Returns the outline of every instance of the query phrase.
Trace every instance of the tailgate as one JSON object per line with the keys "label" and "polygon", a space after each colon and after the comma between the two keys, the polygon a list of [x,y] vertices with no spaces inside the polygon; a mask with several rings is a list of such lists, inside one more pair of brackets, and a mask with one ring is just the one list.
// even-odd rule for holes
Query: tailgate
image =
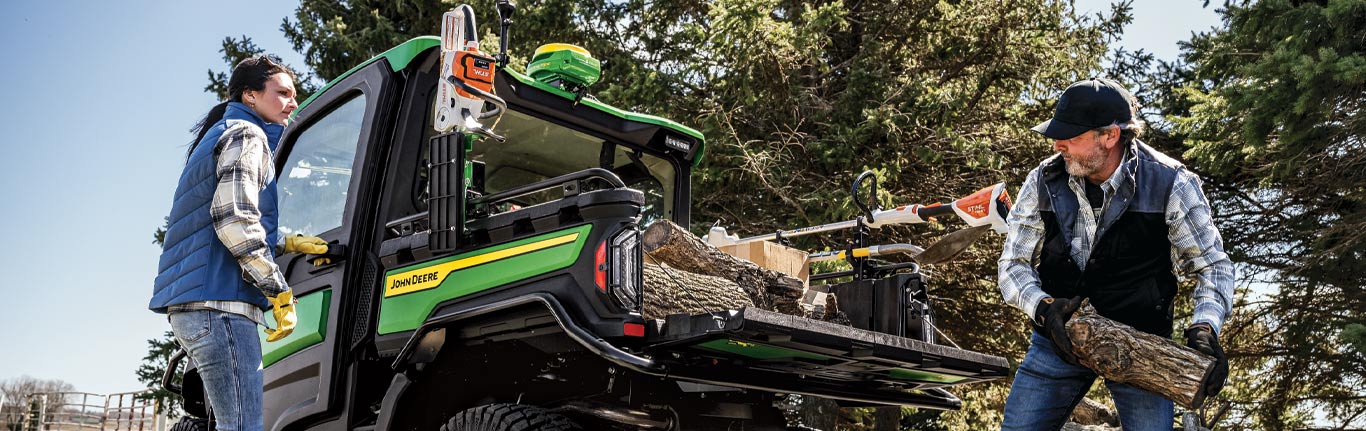
{"label": "tailgate", "polygon": [[647,335],[648,345],[644,351],[669,368],[668,374],[679,378],[722,385],[814,395],[869,404],[908,405],[944,409],[958,409],[959,401],[938,388],[1000,379],[1008,375],[1008,362],[1003,358],[856,328],[753,308],[714,313],[670,316],[654,325]]}

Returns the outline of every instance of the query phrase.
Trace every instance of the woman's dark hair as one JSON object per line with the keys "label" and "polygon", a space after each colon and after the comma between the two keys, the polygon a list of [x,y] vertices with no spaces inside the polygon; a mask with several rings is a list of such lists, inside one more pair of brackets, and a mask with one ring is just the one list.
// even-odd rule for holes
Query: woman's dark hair
{"label": "woman's dark hair", "polygon": [[190,144],[186,154],[187,159],[212,126],[222,119],[225,114],[228,102],[241,102],[242,95],[246,90],[261,91],[265,89],[265,84],[269,77],[278,73],[286,73],[294,80],[294,74],[290,69],[282,64],[278,58],[272,55],[262,54],[245,59],[236,65],[227,84],[228,99],[216,105],[200,120],[189,130],[197,135]]}

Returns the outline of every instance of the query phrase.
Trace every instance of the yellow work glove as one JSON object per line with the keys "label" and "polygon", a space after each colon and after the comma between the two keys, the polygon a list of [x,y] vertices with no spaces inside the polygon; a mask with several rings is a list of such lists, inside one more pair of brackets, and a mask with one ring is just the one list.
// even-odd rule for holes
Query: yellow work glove
{"label": "yellow work glove", "polygon": [[318,237],[310,236],[297,235],[291,236],[285,238],[284,253],[297,253],[310,254],[314,255],[327,253],[328,246],[326,241]]}
{"label": "yellow work glove", "polygon": [[274,297],[267,297],[268,301],[273,305],[273,313],[276,323],[276,329],[266,328],[264,330],[267,336],[266,342],[273,342],[284,338],[291,334],[296,325],[297,317],[295,311],[295,301],[291,291],[287,290]]}

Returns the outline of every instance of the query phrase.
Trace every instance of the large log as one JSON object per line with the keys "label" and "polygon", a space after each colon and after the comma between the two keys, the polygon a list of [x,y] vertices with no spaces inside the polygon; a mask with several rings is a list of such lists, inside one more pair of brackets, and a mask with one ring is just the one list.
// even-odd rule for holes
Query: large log
{"label": "large log", "polygon": [[1128,326],[1099,315],[1092,306],[1085,302],[1067,323],[1067,330],[1080,363],[1106,378],[1159,394],[1188,409],[1198,409],[1204,401],[1204,394],[1200,390],[1215,365],[1214,359],[1166,338],[1138,331]]}
{"label": "large log", "polygon": [[643,267],[642,317],[649,319],[661,319],[671,314],[695,314],[725,310],[740,309],[754,304],[737,284],[721,278],[691,273],[674,268],[665,268],[660,265],[645,263]]}
{"label": "large log", "polygon": [[754,241],[750,242],[717,247],[717,249],[745,261],[751,262],[760,267],[795,277],[807,284],[810,274],[809,255],[806,251],[778,244],[771,241]]}
{"label": "large log", "polygon": [[718,277],[735,282],[743,289],[757,307],[792,315],[804,315],[798,303],[803,296],[804,286],[800,279],[778,272],[762,268],[752,263],[729,255],[704,242],[683,228],[667,220],[660,220],[653,223],[644,233],[642,242],[645,253],[654,260],[693,273]]}

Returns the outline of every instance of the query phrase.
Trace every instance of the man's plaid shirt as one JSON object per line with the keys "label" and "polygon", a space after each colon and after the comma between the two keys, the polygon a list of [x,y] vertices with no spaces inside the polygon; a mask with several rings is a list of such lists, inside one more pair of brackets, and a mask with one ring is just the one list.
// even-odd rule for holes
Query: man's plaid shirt
{"label": "man's plaid shirt", "polygon": [[[1192,323],[1208,322],[1217,334],[1232,307],[1235,282],[1235,268],[1224,251],[1221,237],[1212,219],[1211,209],[1200,187],[1199,177],[1187,170],[1179,168],[1165,211],[1173,267],[1181,276],[1195,275],[1198,281],[1193,293],[1195,307]],[[1005,246],[999,262],[999,286],[1006,302],[1022,310],[1032,319],[1038,302],[1048,296],[1041,288],[1039,278],[1034,266],[1045,228],[1038,210],[1038,183],[1041,169],[1036,168],[1027,176],[1008,218],[1009,226]],[[1122,187],[1132,187],[1131,176],[1120,174],[1134,168],[1137,158],[1127,149],[1121,166],[1101,187],[1105,195],[1101,211],[1087,211],[1090,207],[1082,177],[1071,176],[1068,184],[1081,208],[1074,224],[1075,236],[1071,245],[1072,257],[1080,269],[1085,269],[1097,229],[1098,216]]]}
{"label": "man's plaid shirt", "polygon": [[[217,236],[237,260],[245,280],[257,288],[267,297],[274,297],[289,288],[281,271],[273,260],[272,245],[268,243],[266,232],[260,222],[259,198],[261,190],[274,179],[273,153],[268,145],[266,135],[258,126],[243,122],[227,129],[219,140],[215,150],[218,181],[211,204],[210,213]],[[208,308],[246,316],[263,325],[263,314],[255,305],[236,301],[201,301],[174,306],[171,311],[183,311]]]}

